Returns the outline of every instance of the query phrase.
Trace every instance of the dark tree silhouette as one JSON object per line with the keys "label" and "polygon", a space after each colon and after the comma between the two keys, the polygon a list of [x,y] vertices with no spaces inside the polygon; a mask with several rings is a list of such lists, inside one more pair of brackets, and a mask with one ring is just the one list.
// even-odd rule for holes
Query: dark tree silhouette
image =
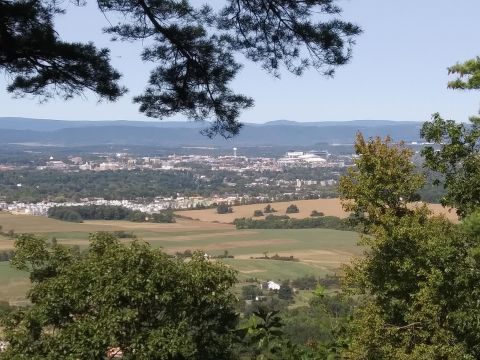
{"label": "dark tree silhouette", "polygon": [[[156,63],[144,93],[133,99],[148,117],[162,118],[180,113],[193,120],[211,120],[210,127],[202,132],[211,137],[219,134],[225,137],[235,136],[241,128],[238,118],[242,110],[253,106],[253,100],[247,96],[235,93],[229,85],[241,67],[235,56],[236,52],[242,54],[249,60],[260,63],[264,69],[278,77],[282,67],[297,75],[311,67],[328,76],[333,75],[335,68],[349,62],[353,42],[361,30],[357,25],[340,19],[341,10],[334,0],[226,0],[222,9],[214,10],[207,5],[195,7],[186,0],[97,0],[99,9],[107,15],[113,13],[120,21],[104,29],[115,39],[131,41],[145,41],[146,45],[142,54],[142,60]],[[7,90],[19,94],[33,94],[47,98],[58,94],[67,99],[88,89],[109,100],[115,100],[126,91],[117,83],[121,75],[110,67],[108,49],[96,49],[93,44],[67,43],[60,40],[53,27],[53,17],[64,12],[53,0],[0,0],[0,68],[14,78]]]}
{"label": "dark tree silhouette", "polygon": [[117,83],[121,75],[110,66],[109,49],[98,49],[91,43],[86,44],[65,42],[60,40],[54,29],[53,21],[54,15],[63,12],[51,2],[31,0],[23,1],[0,0],[0,68],[13,78],[7,89],[18,96],[27,94],[41,96],[44,100],[59,94],[67,99],[80,94],[87,89],[93,91],[101,97],[111,101],[115,100],[126,91]]}

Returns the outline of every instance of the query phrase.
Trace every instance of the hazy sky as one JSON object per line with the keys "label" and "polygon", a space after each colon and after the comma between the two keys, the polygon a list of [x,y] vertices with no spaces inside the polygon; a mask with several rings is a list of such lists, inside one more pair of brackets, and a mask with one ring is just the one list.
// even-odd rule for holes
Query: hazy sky
{"label": "hazy sky", "polygon": [[[323,77],[314,70],[308,71],[301,77],[296,77],[285,72],[280,80],[273,78],[254,64],[247,63],[233,84],[235,90],[253,97],[256,103],[254,108],[243,113],[241,120],[247,122],[262,122],[280,119],[303,121],[349,120],[358,119],[427,120],[434,111],[463,122],[479,110],[480,92],[459,92],[446,89],[446,84],[449,79],[446,68],[456,62],[480,55],[477,32],[480,4],[479,0],[407,0],[402,2],[387,0],[342,0],[338,3],[344,8],[343,18],[358,23],[365,32],[358,38],[351,63],[338,69],[333,79]],[[129,93],[116,103],[98,103],[96,96],[92,94],[65,103],[61,98],[40,105],[36,99],[12,99],[5,89],[6,84],[4,75],[0,77],[0,116],[16,116],[61,119],[109,120],[114,119],[145,120],[130,99],[143,91],[151,65],[140,62],[138,55],[141,50],[141,44],[111,43],[108,36],[101,34],[101,28],[108,25],[107,21],[96,9],[93,3],[84,8],[70,7],[67,14],[58,19],[58,30],[66,40],[93,41],[100,46],[110,46],[114,65],[123,73],[123,84],[129,88]]]}

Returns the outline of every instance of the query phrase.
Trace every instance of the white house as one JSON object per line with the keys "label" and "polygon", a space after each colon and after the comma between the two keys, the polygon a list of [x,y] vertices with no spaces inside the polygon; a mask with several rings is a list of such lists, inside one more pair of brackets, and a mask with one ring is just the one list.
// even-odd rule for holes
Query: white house
{"label": "white house", "polygon": [[279,284],[275,282],[270,280],[270,281],[267,282],[267,286],[268,290],[279,290],[280,288],[280,284]]}

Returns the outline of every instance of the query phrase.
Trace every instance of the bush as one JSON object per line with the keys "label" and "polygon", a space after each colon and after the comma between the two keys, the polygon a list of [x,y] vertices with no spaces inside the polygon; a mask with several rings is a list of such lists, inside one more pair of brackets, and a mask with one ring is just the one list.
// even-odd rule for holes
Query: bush
{"label": "bush", "polygon": [[266,216],[265,220],[269,221],[280,220],[287,220],[291,218],[287,215],[275,215],[271,214],[267,216]]}
{"label": "bush", "polygon": [[264,215],[265,214],[261,211],[263,210],[255,210],[253,216],[256,217],[260,217]]}
{"label": "bush", "polygon": [[323,278],[319,279],[318,283],[322,286],[326,288],[340,288],[342,280],[343,279],[339,276],[335,274],[333,275],[328,275],[328,274]]}
{"label": "bush", "polygon": [[324,216],[324,213],[322,212],[318,212],[317,210],[313,210],[310,215],[310,217],[320,217]]}
{"label": "bush", "polygon": [[294,213],[299,213],[299,208],[294,204],[292,204],[287,207],[286,212],[287,214]]}
{"label": "bush", "polygon": [[292,286],[300,290],[313,290],[317,286],[318,282],[316,278],[312,275],[308,276],[307,274],[303,277],[292,280]]}
{"label": "bush", "polygon": [[53,251],[45,239],[30,235],[21,235],[17,240],[15,251],[16,268],[29,271],[32,284],[27,296],[31,303],[4,320],[2,316],[2,340],[10,343],[6,352],[0,354],[0,359],[106,359],[105,354],[108,347],[121,347],[124,359],[234,359],[233,348],[236,342],[235,330],[239,320],[235,307],[237,300],[232,290],[236,280],[235,271],[218,262],[209,262],[200,254],[195,254],[190,261],[182,261],[153,248],[144,242],[134,242],[126,246],[109,233],[97,233],[90,236],[90,245],[80,257],[66,250]]}
{"label": "bush", "polygon": [[217,213],[219,214],[223,214],[232,213],[233,211],[232,207],[225,203],[222,203],[217,206]]}
{"label": "bush", "polygon": [[256,285],[247,285],[242,287],[242,299],[247,300],[255,300],[256,296],[262,296],[263,294],[262,290]]}
{"label": "bush", "polygon": [[286,300],[289,301],[293,300],[294,294],[293,289],[292,289],[287,281],[286,281],[282,283],[278,292],[278,298],[282,300]]}
{"label": "bush", "polygon": [[275,210],[269,203],[264,209],[264,213],[273,213],[278,211],[276,210]]}

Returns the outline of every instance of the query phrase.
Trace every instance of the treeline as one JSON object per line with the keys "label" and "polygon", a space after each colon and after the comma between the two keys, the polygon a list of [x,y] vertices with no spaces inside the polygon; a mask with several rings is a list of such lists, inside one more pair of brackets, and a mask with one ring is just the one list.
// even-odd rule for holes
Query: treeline
{"label": "treeline", "polygon": [[287,256],[281,256],[277,254],[276,254],[272,256],[268,256],[268,253],[266,252],[265,251],[264,256],[260,257],[250,257],[250,259],[269,260],[288,261],[292,261],[297,262],[301,260],[297,258],[296,259],[293,255]]}
{"label": "treeline", "polygon": [[[68,201],[78,201],[83,198],[103,197],[107,200],[143,198],[148,201],[158,196],[175,197],[178,192],[185,196],[212,196],[218,194],[226,195],[232,193],[232,187],[225,183],[236,183],[244,195],[257,196],[260,192],[267,197],[276,201],[287,201],[303,199],[334,198],[338,196],[334,186],[318,187],[308,187],[295,193],[295,183],[280,188],[276,186],[265,187],[261,185],[250,187],[258,176],[258,172],[247,172],[241,175],[228,170],[214,171],[206,167],[201,169],[161,171],[146,170],[93,171],[67,172],[48,170],[22,169],[10,171],[0,172],[0,193],[6,202],[18,201],[32,203],[48,200],[57,202]],[[272,181],[283,180],[286,175],[289,179],[304,178],[303,171],[297,174],[297,170],[289,170],[284,173],[268,172],[263,175]],[[306,177],[315,180],[329,179],[337,176],[332,174],[333,169],[319,169]]]}
{"label": "treeline", "polygon": [[258,220],[250,218],[237,218],[233,222],[237,229],[295,229],[318,228],[322,228],[338,230],[352,231],[356,230],[355,226],[350,219],[343,219],[333,216],[326,216],[301,219],[294,219],[284,215],[280,216],[270,215],[263,219]]}
{"label": "treeline", "polygon": [[[191,195],[210,196],[214,191],[220,191],[230,189],[222,184],[224,178],[229,172],[206,172],[210,181],[199,181],[197,172],[180,170],[170,171],[143,171],[139,170],[99,171],[64,172],[53,170],[26,170],[20,170],[0,172],[0,192],[7,202],[17,201],[30,202],[38,202],[47,199],[59,202],[60,199],[75,201],[84,198],[101,197],[108,200],[123,199],[134,199],[138,198],[153,199],[157,196],[174,196],[179,192],[187,196]],[[16,186],[21,183],[21,187]]]}
{"label": "treeline", "polygon": [[64,221],[77,222],[82,222],[85,220],[125,220],[135,222],[171,223],[175,222],[173,211],[169,210],[163,211],[159,213],[150,214],[135,210],[128,209],[122,206],[102,205],[87,205],[83,206],[59,206],[50,208],[48,212],[48,217]]}
{"label": "treeline", "polygon": [[[193,258],[195,253],[200,253],[199,250],[193,251],[189,249],[187,249],[182,252],[178,251],[172,256],[181,259],[189,259]],[[216,255],[206,254],[206,252],[203,256],[208,259],[233,259],[234,255],[229,254],[228,250],[224,250],[223,254]]]}

